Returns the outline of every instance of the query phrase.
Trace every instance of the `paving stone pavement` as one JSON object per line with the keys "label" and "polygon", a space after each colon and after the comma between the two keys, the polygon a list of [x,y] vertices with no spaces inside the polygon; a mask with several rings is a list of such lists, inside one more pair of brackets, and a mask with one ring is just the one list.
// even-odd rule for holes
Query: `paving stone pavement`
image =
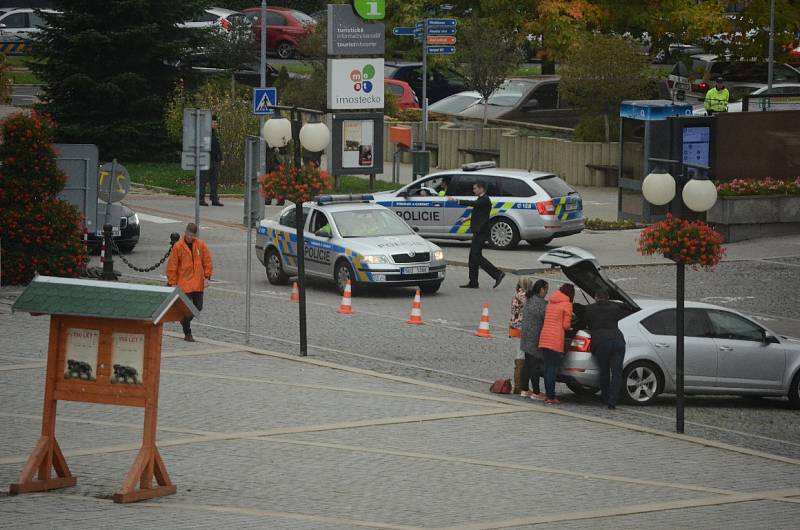
{"label": "paving stone pavement", "polygon": [[[700,528],[796,528],[800,509],[799,460],[621,423],[614,418],[585,417],[564,409],[553,410],[532,402],[498,397],[479,390],[424,381],[236,344],[204,340],[191,344],[166,335],[160,394],[158,446],[178,491],[176,495],[130,505],[116,505],[110,500],[135,458],[141,441],[142,410],[60,401],[56,433],[78,485],[46,494],[0,495],[0,528],[285,528],[290,529],[399,528]],[[0,313],[0,485],[14,482],[36,442],[40,426],[48,318]]]}

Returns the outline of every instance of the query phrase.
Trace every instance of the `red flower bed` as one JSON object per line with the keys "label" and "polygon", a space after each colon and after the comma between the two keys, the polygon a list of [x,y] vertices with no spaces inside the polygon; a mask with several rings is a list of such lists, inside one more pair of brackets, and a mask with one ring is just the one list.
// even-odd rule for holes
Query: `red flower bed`
{"label": "red flower bed", "polygon": [[327,172],[323,171],[314,163],[309,163],[299,168],[281,163],[277,169],[264,175],[259,179],[262,194],[265,198],[290,201],[295,203],[308,201],[317,195],[327,192],[333,188],[332,183]]}
{"label": "red flower bed", "polygon": [[762,195],[800,195],[800,176],[793,179],[788,179],[782,180],[770,178],[758,179],[735,179],[731,181],[718,184],[717,188],[719,196],[739,196]]}
{"label": "red flower bed", "polygon": [[669,213],[666,219],[644,229],[639,236],[638,249],[642,255],[661,255],[678,263],[710,269],[717,265],[725,255],[726,251],[723,247],[723,237],[703,221],[688,221],[673,217]]}

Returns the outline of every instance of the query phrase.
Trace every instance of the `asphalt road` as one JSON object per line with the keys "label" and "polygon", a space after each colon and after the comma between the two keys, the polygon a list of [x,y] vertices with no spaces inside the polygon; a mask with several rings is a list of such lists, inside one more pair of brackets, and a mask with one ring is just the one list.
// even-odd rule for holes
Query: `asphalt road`
{"label": "asphalt road", "polygon": [[[336,313],[340,298],[332,282],[309,280],[307,289],[309,355],[349,365],[487,392],[489,382],[498,377],[511,377],[516,342],[504,336],[517,277],[510,275],[498,289],[492,289],[489,277],[482,276],[482,288],[476,291],[457,288],[467,277],[464,267],[448,267],[447,277],[439,293],[422,299],[423,326],[406,325],[414,292],[413,288],[368,292],[353,299],[354,315],[346,316]],[[776,333],[800,337],[800,310],[797,306],[800,247],[792,247],[781,253],[790,257],[722,263],[715,272],[688,271],[686,289],[688,299],[725,305],[756,317]],[[687,433],[788,456],[800,457],[800,424],[797,411],[790,408],[787,400],[700,396],[687,398]],[[215,280],[207,293],[204,310],[193,326],[196,335],[240,342],[245,340],[246,231],[230,223],[210,221],[202,223],[202,235],[215,257]],[[251,344],[285,353],[298,353],[298,305],[289,301],[291,286],[270,286],[255,256],[251,267],[252,279]],[[674,429],[674,397],[662,396],[655,405],[647,407],[624,406],[612,412],[598,406],[595,397],[578,397],[562,386],[563,408],[669,430]],[[674,297],[674,266],[659,265],[609,268],[609,275],[632,295],[643,297]],[[170,231],[182,231],[186,218],[168,210],[157,216],[153,208],[143,218],[143,239],[128,259],[140,266],[154,264],[165,251]],[[489,304],[493,340],[474,337],[483,302]],[[125,278],[163,281],[163,270],[140,275],[117,263]],[[537,274],[552,280],[566,280],[559,271],[548,270]],[[218,214],[219,210],[203,209],[204,217]]]}

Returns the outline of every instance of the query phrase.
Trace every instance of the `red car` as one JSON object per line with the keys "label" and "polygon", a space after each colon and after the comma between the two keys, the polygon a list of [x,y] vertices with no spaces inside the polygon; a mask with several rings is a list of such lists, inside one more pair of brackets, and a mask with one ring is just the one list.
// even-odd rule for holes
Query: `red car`
{"label": "red car", "polygon": [[420,108],[419,101],[415,93],[411,87],[407,82],[389,78],[384,78],[385,90],[397,97],[399,101],[399,105],[401,109],[416,109]]}
{"label": "red car", "polygon": [[[306,14],[290,8],[280,7],[267,7],[267,50],[276,53],[279,58],[286,59],[293,57],[300,42],[316,29],[316,21]],[[260,7],[252,7],[241,10],[252,24],[256,42],[261,43],[261,28]]]}
{"label": "red car", "polygon": [[796,67],[800,67],[800,46],[799,46],[791,50],[790,49],[788,63],[789,64]]}

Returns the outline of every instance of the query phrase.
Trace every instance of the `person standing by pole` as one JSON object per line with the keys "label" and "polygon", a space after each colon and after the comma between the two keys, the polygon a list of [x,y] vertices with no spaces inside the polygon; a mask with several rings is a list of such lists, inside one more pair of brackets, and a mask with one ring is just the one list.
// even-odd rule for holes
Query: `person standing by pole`
{"label": "person standing by pole", "polygon": [[206,184],[210,183],[210,192],[211,204],[215,206],[223,206],[219,199],[218,192],[218,184],[219,174],[224,161],[222,152],[217,132],[218,122],[216,114],[212,114],[211,137],[210,168],[207,170],[201,170],[200,196],[199,203],[202,206],[209,206],[205,200]]}
{"label": "person standing by pole", "polygon": [[[211,255],[204,241],[197,237],[197,226],[193,223],[189,223],[182,238],[172,248],[167,266],[167,282],[169,286],[177,286],[187,295],[200,312],[203,307],[203,298],[204,290],[208,285],[213,273],[213,264]],[[189,316],[181,320],[185,341],[194,342],[191,330],[190,323],[193,317]]]}
{"label": "person standing by pole", "polygon": [[464,288],[470,288],[475,289],[479,288],[478,277],[481,268],[495,280],[494,288],[498,287],[506,275],[482,255],[483,247],[489,236],[489,222],[492,206],[491,200],[486,194],[486,182],[477,180],[473,185],[473,192],[476,196],[476,200],[459,200],[449,195],[448,200],[456,202],[460,205],[473,208],[470,220],[472,235],[468,264],[469,272],[469,282],[459,287]]}
{"label": "person standing by pole", "polygon": [[717,77],[715,81],[715,87],[711,88],[706,94],[704,104],[707,115],[711,116],[715,113],[727,112],[729,100],[729,91],[724,85],[724,79],[721,77]]}
{"label": "person standing by pole", "polygon": [[615,410],[622,381],[622,370],[626,347],[624,337],[618,326],[618,321],[629,315],[621,306],[609,301],[609,294],[607,290],[601,288],[596,291],[594,295],[596,302],[585,307],[583,317],[591,334],[592,349],[600,368],[601,384],[601,401],[611,409]]}

